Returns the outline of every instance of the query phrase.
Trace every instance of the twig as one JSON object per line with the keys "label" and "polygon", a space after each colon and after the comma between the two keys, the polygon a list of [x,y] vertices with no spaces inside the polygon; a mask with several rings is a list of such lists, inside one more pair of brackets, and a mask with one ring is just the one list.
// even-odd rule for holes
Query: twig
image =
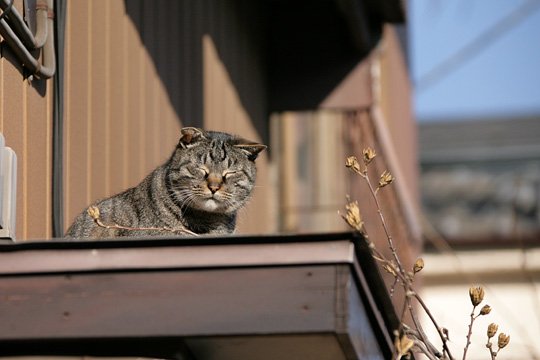
{"label": "twig", "polygon": [[[414,275],[409,275],[405,270],[399,257],[377,195],[379,190],[394,181],[393,176],[387,171],[383,172],[380,178],[378,187],[375,189],[371,182],[368,172],[368,165],[376,155],[372,148],[368,148],[363,151],[364,168],[361,170],[360,164],[354,156],[347,158],[346,166],[362,177],[366,182],[377,209],[378,214],[394,261],[389,261],[383,254],[378,251],[372,243],[368,241],[374,258],[383,264],[383,268],[388,272],[394,276],[394,283],[389,291],[393,295],[396,286],[400,280],[404,289],[406,297],[401,315],[399,327],[396,333],[396,341],[400,341],[400,336],[405,325],[404,320],[406,310],[409,309],[414,324],[418,331],[419,336],[415,343],[422,344],[419,348],[430,354],[430,360],[442,355],[427,339],[427,337],[423,331],[411,304],[411,297],[414,297],[420,304],[434,325],[443,343],[443,353],[447,353],[449,360],[454,360],[447,345],[447,339],[442,332],[440,327],[431,312],[427,307],[421,297],[417,294],[412,285]],[[361,217],[356,206],[354,208],[355,214],[349,218],[343,217],[352,227],[362,232],[367,238]],[[396,358],[399,358],[402,353],[403,349],[398,349],[396,345]],[[346,209],[351,210],[352,207],[350,202]],[[421,270],[423,263],[419,270],[414,269],[414,273]]]}
{"label": "twig", "polygon": [[199,236],[199,235],[185,228],[180,228],[158,227],[131,227],[119,225],[117,224],[107,225],[101,222],[101,220],[97,219],[95,221],[98,226],[108,229],[117,229],[137,231],[165,231],[178,233],[177,232],[188,234],[194,236]]}
{"label": "twig", "polygon": [[476,308],[474,305],[470,315],[470,322],[468,327],[468,331],[466,339],[467,339],[466,344],[464,348],[463,356],[462,360],[466,360],[466,356],[469,346],[471,343],[470,339],[472,335],[472,330],[474,322],[476,318],[474,312]]}
{"label": "twig", "polygon": [[391,235],[384,216],[377,196],[377,192],[374,188],[367,173],[367,168],[364,172],[363,176],[369,188],[371,194],[375,202],[377,209],[378,214],[386,236],[389,244],[389,247],[392,253],[393,257],[396,262],[398,266],[399,271],[403,274],[405,273],[403,265],[402,265],[398,255]]}
{"label": "twig", "polygon": [[490,354],[491,360],[496,360],[497,352],[493,351],[492,348],[492,344],[490,340],[489,338],[488,341],[486,345],[486,349],[487,347]]}
{"label": "twig", "polygon": [[431,312],[419,295],[413,289],[410,281],[405,274],[405,271],[397,253],[395,246],[380,205],[377,195],[377,193],[373,186],[367,173],[367,168],[361,174],[368,186],[376,205],[380,220],[386,235],[392,255],[398,265],[398,269],[406,292],[413,291],[415,297],[422,307],[434,325],[443,343],[443,348],[450,359],[454,359],[447,345],[447,341],[439,326]]}
{"label": "twig", "polygon": [[90,206],[87,211],[87,212],[97,225],[103,228],[110,229],[115,229],[135,231],[164,231],[178,233],[178,232],[183,233],[194,236],[199,236],[199,234],[193,232],[182,226],[177,228],[163,227],[134,227],[124,226],[114,223],[110,225],[103,223],[100,217],[100,212],[98,207],[94,206]]}
{"label": "twig", "polygon": [[422,353],[427,356],[430,360],[439,360],[439,357],[438,357],[431,352],[426,345],[421,341],[416,340],[415,339],[414,344],[420,351]]}
{"label": "twig", "polygon": [[[431,354],[438,358],[442,358],[442,354],[440,352],[427,338],[425,342],[423,342],[424,344],[429,350]],[[405,324],[403,324],[405,334],[410,335],[411,335],[417,339],[420,339],[420,333],[421,329],[415,330],[411,328]]]}
{"label": "twig", "polygon": [[[422,342],[427,345],[431,345],[432,344],[428,341],[427,336],[424,331],[416,314],[412,305],[411,299],[409,294],[408,293],[406,300],[411,317],[415,327],[418,331],[419,337]],[[434,355],[439,358],[443,355],[433,346],[432,347],[433,355]]]}
{"label": "twig", "polygon": [[454,358],[451,354],[450,350],[447,345],[447,340],[433,315],[423,300],[416,292],[414,296],[430,319],[437,331],[442,341],[443,345],[443,349],[447,354],[450,359],[453,360]]}
{"label": "twig", "polygon": [[390,288],[390,297],[394,297],[393,296],[395,292],[395,289],[399,281],[399,277],[397,276],[394,277],[394,282]]}

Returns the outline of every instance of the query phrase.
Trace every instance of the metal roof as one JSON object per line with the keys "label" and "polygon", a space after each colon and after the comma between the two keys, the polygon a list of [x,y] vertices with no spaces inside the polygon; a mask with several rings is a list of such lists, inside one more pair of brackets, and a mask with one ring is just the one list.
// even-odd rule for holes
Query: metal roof
{"label": "metal roof", "polygon": [[190,359],[296,359],[300,358],[329,359],[390,358],[392,351],[391,334],[397,320],[383,281],[364,241],[352,232],[339,234],[250,237],[152,239],[34,242],[0,246],[0,307],[2,314],[0,325],[0,345],[3,355],[50,355],[145,356]]}

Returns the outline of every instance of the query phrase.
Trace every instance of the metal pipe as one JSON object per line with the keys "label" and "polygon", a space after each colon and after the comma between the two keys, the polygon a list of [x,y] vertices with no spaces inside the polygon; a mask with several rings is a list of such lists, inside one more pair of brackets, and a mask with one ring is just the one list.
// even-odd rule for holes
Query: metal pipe
{"label": "metal pipe", "polygon": [[49,9],[53,10],[49,4],[38,1],[36,8],[36,33],[34,37],[35,42],[33,47],[36,49],[43,47],[47,39],[49,30],[51,33],[53,29],[48,26]]}
{"label": "metal pipe", "polygon": [[[34,36],[22,17],[18,11],[13,7],[10,8],[8,13],[5,18],[11,26],[14,32],[18,34],[20,38],[27,48],[32,49],[38,49],[44,46],[48,34],[47,27],[48,10],[50,9],[49,5],[42,0],[40,0],[36,6],[36,35]],[[0,0],[0,8],[4,11],[10,7],[10,3],[9,0]]]}
{"label": "metal pipe", "polygon": [[33,57],[20,40],[4,19],[0,19],[0,34],[13,51],[19,60],[21,60],[24,66],[29,69],[32,73],[36,73],[39,69],[40,65],[37,60]]}
{"label": "metal pipe", "polygon": [[65,31],[66,5],[66,0],[54,0],[55,15],[54,28],[48,29],[51,33],[54,31],[55,44],[54,49],[55,53],[56,69],[55,75],[53,79],[53,109],[52,154],[52,199],[51,203],[52,209],[52,233],[54,238],[58,238],[63,237],[64,233],[63,220],[64,215],[63,176],[63,153],[64,133],[63,129],[64,117],[64,48]]}
{"label": "metal pipe", "polygon": [[46,40],[44,46],[42,50],[43,60],[43,65],[38,75],[45,78],[49,78],[53,76],[55,72],[56,68],[55,50],[54,33],[53,29],[54,25],[54,0],[47,0],[47,17],[46,28],[48,29],[47,34]]}
{"label": "metal pipe", "polygon": [[[6,21],[5,19],[0,19],[0,33],[17,57],[30,72],[41,78],[49,78],[53,76],[55,71],[54,40],[53,32],[48,30],[46,40],[42,50],[43,60],[43,65],[36,59],[32,55],[24,45],[13,30]],[[53,28],[53,18],[47,16],[47,20],[45,26],[51,29]],[[53,10],[53,0],[47,0],[47,5],[49,9]],[[6,0],[0,0],[2,4]]]}

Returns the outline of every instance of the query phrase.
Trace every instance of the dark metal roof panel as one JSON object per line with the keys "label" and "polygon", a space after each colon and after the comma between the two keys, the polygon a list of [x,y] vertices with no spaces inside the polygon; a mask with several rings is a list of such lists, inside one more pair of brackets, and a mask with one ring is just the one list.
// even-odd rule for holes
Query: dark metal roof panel
{"label": "dark metal roof panel", "polygon": [[316,345],[320,355],[312,358],[326,359],[325,354],[339,354],[334,358],[385,358],[392,352],[391,331],[395,315],[380,275],[363,240],[350,233],[323,235],[250,237],[109,240],[89,242],[39,242],[0,246],[0,292],[5,295],[0,300],[3,320],[0,324],[0,345],[6,355],[130,355],[170,357],[177,352],[198,359],[229,359],[260,344],[268,344],[254,359],[266,359],[268,354],[289,353],[291,359],[308,356]]}

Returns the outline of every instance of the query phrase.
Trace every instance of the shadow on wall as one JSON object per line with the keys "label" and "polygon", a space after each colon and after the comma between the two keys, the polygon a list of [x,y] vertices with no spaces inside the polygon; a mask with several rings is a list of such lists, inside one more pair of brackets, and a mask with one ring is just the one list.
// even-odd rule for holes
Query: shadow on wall
{"label": "shadow on wall", "polygon": [[203,36],[209,36],[216,48],[220,60],[224,65],[242,105],[262,140],[268,143],[268,117],[271,111],[316,110],[323,101],[371,51],[381,38],[383,21],[394,19],[392,14],[386,14],[382,6],[366,2],[345,2],[333,0],[298,0],[293,2],[285,0],[257,1],[245,0],[155,1],[125,0],[126,11],[139,33],[141,40],[153,60],[156,70],[167,89],[171,102],[185,125],[203,126],[205,100]]}
{"label": "shadow on wall", "polygon": [[[31,74],[21,66],[20,60],[16,57],[14,53],[4,40],[0,44],[0,51],[1,57],[5,59],[18,71],[21,76],[21,82],[25,79],[29,79]],[[45,97],[47,90],[47,79],[41,79],[35,76],[32,76],[30,81],[28,82],[40,97]]]}
{"label": "shadow on wall", "polygon": [[196,1],[161,1],[125,0],[126,11],[139,33],[140,38],[152,59],[156,70],[166,88],[171,103],[184,125],[202,127],[204,123],[204,76],[203,35],[210,35],[234,85],[243,107],[247,112],[258,134],[264,142],[268,142],[268,116],[266,87],[266,66],[264,56],[264,20],[262,16],[264,3],[245,0],[239,1],[222,1],[218,0]]}

